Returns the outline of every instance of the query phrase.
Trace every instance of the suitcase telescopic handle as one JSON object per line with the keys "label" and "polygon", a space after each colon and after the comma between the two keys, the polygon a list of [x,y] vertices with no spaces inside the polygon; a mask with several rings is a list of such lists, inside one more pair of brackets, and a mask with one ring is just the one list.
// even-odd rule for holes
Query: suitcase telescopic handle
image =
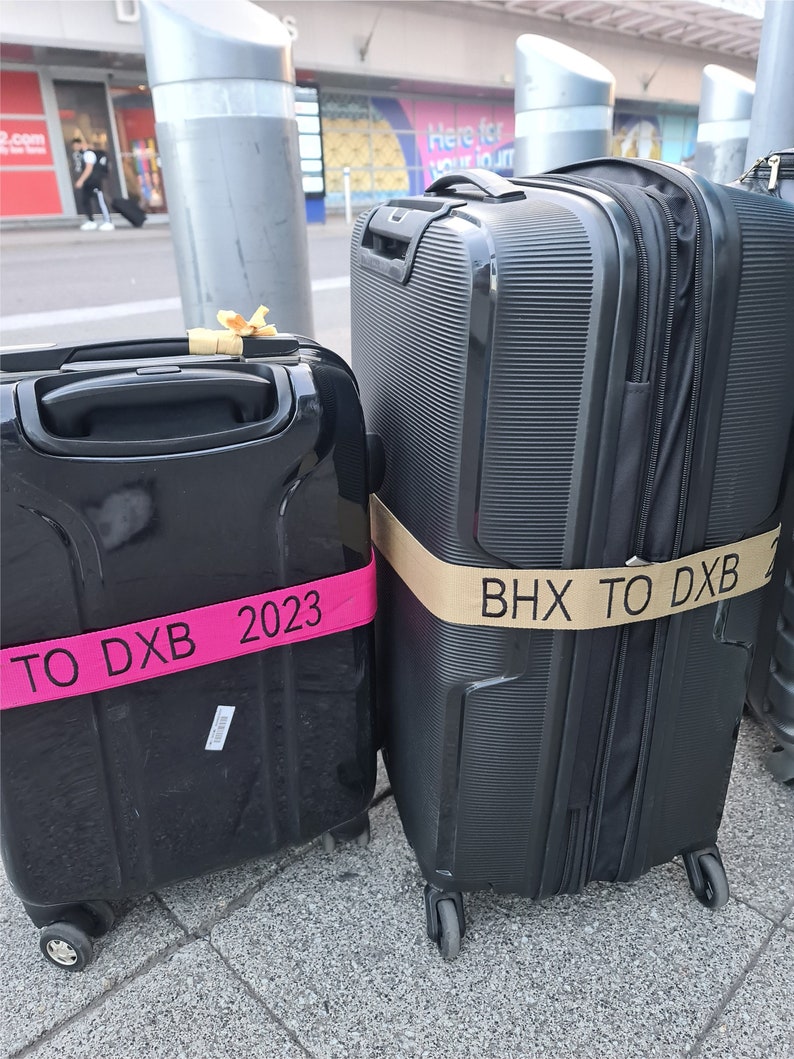
{"label": "suitcase telescopic handle", "polygon": [[475,168],[470,170],[452,171],[444,174],[431,183],[425,191],[428,196],[441,194],[461,185],[470,185],[484,193],[484,202],[504,202],[522,199],[526,197],[524,190],[505,178],[488,170]]}
{"label": "suitcase telescopic handle", "polygon": [[16,388],[21,429],[36,448],[58,455],[108,456],[160,455],[217,448],[270,436],[285,428],[292,411],[292,391],[285,368],[269,364],[254,371],[168,367],[144,367],[134,371],[25,380]]}

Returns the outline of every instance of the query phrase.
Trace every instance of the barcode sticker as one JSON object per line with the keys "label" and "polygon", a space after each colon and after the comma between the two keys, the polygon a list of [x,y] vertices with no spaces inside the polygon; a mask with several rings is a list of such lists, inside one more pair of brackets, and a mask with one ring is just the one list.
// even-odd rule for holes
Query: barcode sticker
{"label": "barcode sticker", "polygon": [[223,749],[235,709],[233,706],[218,705],[205,747],[205,750],[219,751]]}

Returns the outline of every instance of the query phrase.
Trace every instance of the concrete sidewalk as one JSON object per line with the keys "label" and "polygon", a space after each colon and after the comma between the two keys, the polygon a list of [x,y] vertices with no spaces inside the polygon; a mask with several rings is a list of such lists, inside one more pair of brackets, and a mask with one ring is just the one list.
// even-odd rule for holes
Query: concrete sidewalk
{"label": "concrete sidewalk", "polygon": [[633,885],[592,884],[583,895],[537,903],[479,893],[466,898],[468,926],[459,960],[447,965],[425,935],[421,878],[383,777],[372,813],[372,844],[365,849],[348,844],[327,855],[318,843],[182,884],[117,908],[119,922],[105,938],[96,940],[94,963],[77,975],[49,967],[39,954],[36,931],[4,883],[2,1004],[5,1014],[4,1055],[42,1059],[190,1059],[295,1057],[385,1059],[402,1056],[454,1059],[701,1057],[788,1059],[794,1052],[791,984],[794,979],[794,790],[776,784],[761,763],[772,742],[753,720],[745,718],[719,841],[733,891],[726,908],[712,913],[694,900],[680,863],[658,867]]}
{"label": "concrete sidewalk", "polygon": [[[46,964],[38,949],[38,934],[0,874],[2,1055],[43,1059],[227,1059],[398,1059],[636,1059],[691,1056],[727,1059],[793,1059],[792,986],[794,979],[794,789],[777,785],[762,764],[772,740],[751,718],[744,719],[719,842],[733,896],[723,910],[711,913],[694,899],[680,862],[659,867],[633,885],[592,884],[583,895],[537,903],[486,894],[466,896],[467,930],[459,960],[447,965],[425,935],[421,874],[403,835],[385,777],[381,776],[372,816],[372,843],[367,849],[348,844],[327,855],[320,842],[185,883],[115,908],[118,924],[95,944],[95,960],[83,973],[69,974]],[[44,289],[55,293],[46,306],[54,311],[77,304],[77,292],[96,306],[178,294],[166,228],[116,234],[98,271],[108,284],[80,292],[70,277],[85,233],[16,232],[3,236],[6,314],[35,312]],[[346,274],[348,231],[337,223],[309,233],[313,280],[319,281]],[[344,290],[315,292],[317,333],[345,355],[349,339],[349,300]],[[128,319],[95,323],[97,337],[181,333],[181,311],[143,317],[131,311]],[[14,341],[72,341],[86,329],[61,325],[8,335]]]}

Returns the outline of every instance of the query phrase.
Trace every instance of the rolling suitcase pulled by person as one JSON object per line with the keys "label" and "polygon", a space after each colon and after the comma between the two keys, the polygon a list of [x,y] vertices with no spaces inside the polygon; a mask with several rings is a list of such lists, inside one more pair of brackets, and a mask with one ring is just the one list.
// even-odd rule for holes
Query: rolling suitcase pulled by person
{"label": "rolling suitcase pulled by person", "polygon": [[794,403],[794,299],[794,209],[783,202],[717,186],[671,165],[607,159],[526,180],[510,181],[480,170],[444,175],[422,197],[391,200],[358,220],[351,245],[352,353],[367,421],[385,445],[386,477],[372,505],[374,541],[379,552],[378,705],[386,726],[384,755],[402,822],[424,876],[428,933],[448,959],[456,956],[465,926],[462,892],[486,889],[536,898],[580,890],[591,880],[628,881],[681,853],[694,894],[711,908],[725,904],[729,889],[716,842],[745,690],[750,653],[778,534],[776,504]]}
{"label": "rolling suitcase pulled by person", "polygon": [[138,228],[143,226],[147,218],[146,213],[135,203],[131,200],[117,197],[111,201],[111,208],[123,216],[129,223]]}
{"label": "rolling suitcase pulled by person", "polygon": [[4,500],[2,508],[2,855],[9,880],[41,934],[41,951],[56,965],[79,971],[91,957],[91,939],[113,923],[109,902],[262,855],[322,834],[368,841],[368,808],[376,779],[372,701],[372,626],[375,598],[368,516],[367,450],[359,398],[350,369],[333,353],[293,336],[242,339],[233,335],[239,356],[189,355],[187,339],[25,350],[0,357]]}

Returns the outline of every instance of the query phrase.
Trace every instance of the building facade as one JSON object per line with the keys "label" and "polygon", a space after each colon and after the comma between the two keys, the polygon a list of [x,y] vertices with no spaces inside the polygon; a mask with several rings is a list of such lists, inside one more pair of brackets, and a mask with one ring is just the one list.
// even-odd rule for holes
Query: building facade
{"label": "building facade", "polygon": [[[586,25],[540,14],[565,2],[509,4],[494,0],[344,2],[337,0],[259,3],[282,20],[291,33],[297,82],[297,112],[310,221],[343,207],[346,178],[353,206],[359,208],[392,195],[417,192],[448,169],[479,166],[510,175],[513,161],[513,88],[515,39],[524,32],[553,37],[602,62],[616,77],[613,153],[686,163],[694,155],[701,76],[704,65],[715,62],[753,78],[755,58],[663,38],[650,39],[623,26]],[[72,139],[77,134],[106,151],[111,161],[108,192],[133,198],[150,213],[167,211],[167,176],[161,172],[153,110],[147,81],[138,0],[1,0],[0,5],[0,219],[76,217]],[[617,0],[599,0],[583,7],[621,13]]]}

